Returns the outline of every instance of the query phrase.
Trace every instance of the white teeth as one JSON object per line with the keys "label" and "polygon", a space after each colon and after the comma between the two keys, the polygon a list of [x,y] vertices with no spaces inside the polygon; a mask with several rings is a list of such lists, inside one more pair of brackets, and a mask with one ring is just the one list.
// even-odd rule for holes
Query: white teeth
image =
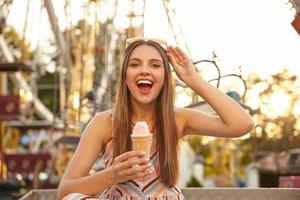
{"label": "white teeth", "polygon": [[139,84],[151,84],[152,86],[152,82],[148,80],[140,80],[136,83]]}

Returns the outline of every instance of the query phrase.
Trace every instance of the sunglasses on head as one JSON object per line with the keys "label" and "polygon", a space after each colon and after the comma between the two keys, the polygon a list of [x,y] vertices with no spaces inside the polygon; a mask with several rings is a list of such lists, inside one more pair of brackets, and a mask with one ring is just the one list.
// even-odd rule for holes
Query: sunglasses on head
{"label": "sunglasses on head", "polygon": [[164,40],[156,38],[130,38],[126,39],[126,45],[125,49],[126,48],[131,44],[137,41],[151,41],[155,42],[159,44],[164,48],[168,47],[167,46],[167,42]]}

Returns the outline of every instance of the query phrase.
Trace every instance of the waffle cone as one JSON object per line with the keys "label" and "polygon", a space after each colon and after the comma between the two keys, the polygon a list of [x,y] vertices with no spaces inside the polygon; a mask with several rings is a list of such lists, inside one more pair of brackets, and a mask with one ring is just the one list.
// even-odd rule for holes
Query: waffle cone
{"label": "waffle cone", "polygon": [[135,150],[144,151],[146,154],[146,156],[150,157],[151,148],[152,144],[152,134],[148,134],[146,135],[139,135],[137,136],[131,135],[132,144],[133,146],[133,150]]}

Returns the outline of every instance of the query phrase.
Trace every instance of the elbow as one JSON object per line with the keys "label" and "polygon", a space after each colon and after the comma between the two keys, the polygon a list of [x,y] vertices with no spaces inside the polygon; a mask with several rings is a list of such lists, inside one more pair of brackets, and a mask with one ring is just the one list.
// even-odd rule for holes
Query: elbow
{"label": "elbow", "polygon": [[252,131],[254,127],[254,122],[252,118],[250,117],[247,119],[239,122],[239,126],[236,130],[234,136],[235,137],[240,137]]}
{"label": "elbow", "polygon": [[252,131],[254,127],[254,122],[252,118],[249,118],[245,124],[245,126],[244,124],[245,128],[244,126],[245,130],[243,135],[248,133]]}

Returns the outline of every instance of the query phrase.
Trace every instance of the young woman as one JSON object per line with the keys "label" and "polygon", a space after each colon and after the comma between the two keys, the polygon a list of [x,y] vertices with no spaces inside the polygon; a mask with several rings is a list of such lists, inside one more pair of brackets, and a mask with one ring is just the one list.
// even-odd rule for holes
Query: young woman
{"label": "young woman", "polygon": [[[59,186],[58,199],[86,199],[90,196],[100,195],[99,199],[149,199],[153,200],[172,199],[184,199],[177,185],[179,168],[178,151],[180,139],[187,134],[201,134],[219,137],[239,137],[253,129],[253,122],[250,116],[244,111],[242,107],[229,97],[211,85],[198,75],[190,59],[180,48],[169,46],[165,49],[161,43],[150,39],[132,40],[126,49],[122,67],[115,107],[110,111],[103,112],[96,115],[87,126],[83,134],[73,157],[68,166]],[[195,109],[179,108],[174,108],[174,84],[171,72],[171,65],[179,78],[189,87],[202,97],[217,112],[219,116],[212,116]],[[150,158],[147,158],[143,152],[132,151],[130,135],[134,126],[137,121],[146,121],[153,135],[153,144]],[[87,175],[100,152],[104,153],[103,158],[106,168],[91,175]]]}

